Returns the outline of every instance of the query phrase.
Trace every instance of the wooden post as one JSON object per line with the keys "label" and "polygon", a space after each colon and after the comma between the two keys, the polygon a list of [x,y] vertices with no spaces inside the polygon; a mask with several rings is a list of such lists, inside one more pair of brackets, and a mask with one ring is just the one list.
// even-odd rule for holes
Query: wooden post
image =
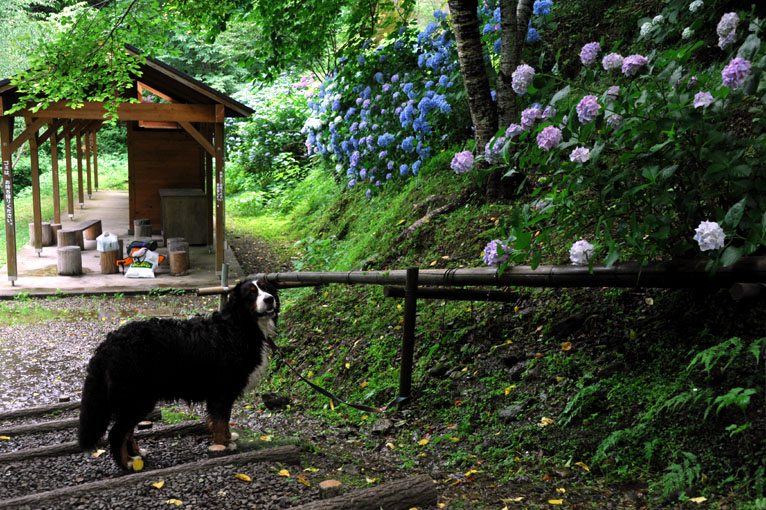
{"label": "wooden post", "polygon": [[97,193],[99,188],[98,177],[98,159],[97,136],[97,131],[92,132],[92,143],[93,165],[93,173],[95,190]]}
{"label": "wooden post", "polygon": [[7,269],[8,279],[14,285],[17,278],[16,239],[15,212],[14,208],[12,154],[10,148],[13,135],[13,122],[14,118],[11,116],[0,116],[0,151],[2,163],[2,176],[4,204],[4,211],[6,238]]}
{"label": "wooden post", "polygon": [[89,199],[92,199],[91,169],[91,161],[90,138],[90,131],[85,131],[83,139],[84,145],[84,154],[86,165],[87,194]]}
{"label": "wooden post", "polygon": [[[32,188],[32,198],[34,229],[34,247],[39,257],[42,251],[42,243],[41,222],[42,224],[39,171],[39,151],[37,141],[37,132],[31,134],[29,141],[30,151],[31,182]],[[25,119],[27,126],[31,125],[31,119]]]}
{"label": "wooden post", "polygon": [[[214,208],[213,167],[213,160],[212,155],[205,153],[205,175],[207,202],[207,237],[208,253],[212,253],[213,245],[213,228]],[[211,143],[213,130],[210,124],[206,124],[206,134]]]}
{"label": "wooden post", "polygon": [[[216,174],[216,193],[215,197],[216,213],[215,217],[216,221],[215,227],[216,249],[216,266],[217,273],[221,267],[224,261],[224,229],[225,221],[224,216],[225,212],[224,195],[225,186],[224,163],[224,128],[223,119],[219,122],[215,123],[215,142],[216,156],[215,160]],[[223,105],[217,104],[216,111],[224,109]]]}
{"label": "wooden post", "polygon": [[399,402],[403,403],[411,399],[411,389],[415,328],[416,318],[418,274],[419,271],[417,267],[408,267],[406,272],[404,318],[401,357],[399,396]]}
{"label": "wooden post", "polygon": [[78,195],[79,205],[81,209],[84,207],[83,178],[83,164],[82,160],[83,154],[82,137],[81,132],[78,131],[76,135],[76,153],[77,157],[78,177]]}
{"label": "wooden post", "polygon": [[48,125],[52,131],[50,139],[51,155],[51,168],[53,192],[53,205],[54,215],[52,223],[57,224],[61,223],[60,214],[60,191],[58,165],[58,140],[56,132],[59,129],[52,123]]}
{"label": "wooden post", "polygon": [[72,123],[71,121],[64,124],[65,144],[66,177],[67,199],[67,210],[69,219],[72,220],[74,216],[74,203],[73,188],[72,167],[71,134]]}

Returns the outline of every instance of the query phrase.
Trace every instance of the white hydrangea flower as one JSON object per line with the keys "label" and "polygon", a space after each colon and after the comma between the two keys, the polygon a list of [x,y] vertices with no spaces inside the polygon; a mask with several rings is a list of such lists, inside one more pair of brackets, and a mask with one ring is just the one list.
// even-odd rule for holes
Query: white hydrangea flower
{"label": "white hydrangea flower", "polygon": [[309,129],[313,131],[319,131],[321,130],[323,126],[323,122],[319,118],[313,117],[308,119],[307,120],[304,125],[307,129]]}
{"label": "white hydrangea flower", "polygon": [[682,32],[682,39],[684,39],[685,40],[690,38],[694,32],[694,30],[690,27],[686,27]]}
{"label": "white hydrangea flower", "polygon": [[653,25],[657,25],[661,24],[664,20],[664,17],[661,15],[657,15],[652,19],[652,23]]}
{"label": "white hydrangea flower", "polygon": [[700,8],[704,6],[704,4],[703,0],[694,0],[689,6],[689,10],[693,13],[700,9]]}
{"label": "white hydrangea flower", "polygon": [[590,258],[592,258],[594,251],[594,246],[586,240],[579,240],[574,243],[570,249],[570,260],[575,265],[587,265]]}
{"label": "white hydrangea flower", "polygon": [[723,230],[717,222],[706,221],[702,221],[695,230],[696,233],[693,239],[698,242],[701,251],[705,251],[719,249],[724,246],[725,234]]}
{"label": "white hydrangea flower", "polygon": [[651,30],[653,26],[651,22],[645,22],[640,28],[640,36],[646,36]]}

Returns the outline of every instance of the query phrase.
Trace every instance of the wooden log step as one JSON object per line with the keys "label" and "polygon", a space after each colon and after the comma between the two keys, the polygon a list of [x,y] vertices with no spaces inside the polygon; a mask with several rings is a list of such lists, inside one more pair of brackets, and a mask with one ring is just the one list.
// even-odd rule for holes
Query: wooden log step
{"label": "wooden log step", "polygon": [[370,487],[351,491],[346,494],[294,507],[292,510],[380,510],[405,510],[415,507],[421,508],[435,506],[437,502],[437,493],[432,479],[427,475],[418,475]]}
{"label": "wooden log step", "polygon": [[[82,451],[76,441],[71,441],[53,445],[36,448],[19,450],[3,454],[0,454],[0,464],[41,457],[49,457],[77,453]],[[200,421],[186,423],[154,428],[147,430],[137,431],[134,435],[135,439],[140,439],[150,437],[156,438],[165,437],[174,437],[178,435],[191,434],[207,434],[209,430],[205,422]],[[106,446],[106,441],[99,441],[99,446]]]}
{"label": "wooden log step", "polygon": [[13,508],[24,506],[29,506],[33,508],[54,499],[84,495],[91,495],[97,492],[123,487],[127,487],[167,478],[177,473],[197,471],[230,464],[234,465],[245,464],[252,462],[280,462],[290,464],[298,464],[300,460],[300,453],[297,447],[290,445],[260,450],[236,454],[184,464],[163,469],[151,470],[113,478],[32,494],[4,500],[0,500],[0,509]]}
{"label": "wooden log step", "polygon": [[[79,418],[54,420],[43,422],[28,424],[5,427],[0,427],[0,435],[6,436],[10,436],[43,432],[77,427],[79,424]],[[153,421],[160,421],[162,418],[160,409],[154,409],[145,419]]]}
{"label": "wooden log step", "polygon": [[57,411],[64,411],[80,408],[80,401],[72,401],[70,402],[63,402],[49,405],[32,407],[8,411],[0,412],[0,420],[7,420],[42,415]]}
{"label": "wooden log step", "polygon": [[134,238],[147,237],[152,238],[152,227],[150,219],[143,218],[141,219],[134,219]]}

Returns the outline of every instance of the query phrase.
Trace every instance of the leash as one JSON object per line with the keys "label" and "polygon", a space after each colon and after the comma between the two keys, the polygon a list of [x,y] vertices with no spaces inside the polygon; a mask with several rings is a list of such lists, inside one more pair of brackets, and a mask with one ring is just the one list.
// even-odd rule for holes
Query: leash
{"label": "leash", "polygon": [[323,395],[331,399],[331,407],[334,409],[335,404],[341,404],[363,411],[373,413],[387,413],[388,406],[395,405],[407,400],[401,397],[396,398],[392,403],[386,406],[379,408],[357,404],[347,402],[324,388],[312,382],[306,378],[298,371],[285,359],[283,350],[278,346],[268,337],[267,342],[270,346],[272,350],[290,370],[300,379],[307,384],[313,389]]}

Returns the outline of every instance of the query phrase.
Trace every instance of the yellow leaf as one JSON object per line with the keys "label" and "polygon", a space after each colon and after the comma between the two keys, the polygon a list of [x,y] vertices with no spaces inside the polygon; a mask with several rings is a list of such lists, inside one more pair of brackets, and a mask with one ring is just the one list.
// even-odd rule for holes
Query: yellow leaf
{"label": "yellow leaf", "polygon": [[562,493],[566,493],[566,489],[564,488],[557,488],[556,491]]}
{"label": "yellow leaf", "polygon": [[378,481],[378,480],[379,479],[375,478],[366,477],[367,484],[368,483],[374,483]]}
{"label": "yellow leaf", "polygon": [[401,220],[396,224],[398,225],[402,225],[404,222],[405,224],[405,221],[407,220],[403,219]]}
{"label": "yellow leaf", "polygon": [[98,449],[92,454],[94,458],[97,458],[101,456],[106,451],[103,449]]}
{"label": "yellow leaf", "polygon": [[154,483],[151,485],[157,489],[161,489],[164,486],[165,482],[166,481],[159,481]]}
{"label": "yellow leaf", "polygon": [[360,384],[361,388],[364,388],[368,386],[368,382],[366,381],[365,381]]}
{"label": "yellow leaf", "polygon": [[319,468],[309,467],[304,469],[304,472],[318,472],[319,470]]}
{"label": "yellow leaf", "polygon": [[585,463],[581,462],[576,462],[575,464],[583,469],[588,472],[591,470],[589,468]]}
{"label": "yellow leaf", "polygon": [[245,474],[240,473],[234,475],[235,477],[236,478],[245,482],[251,482],[251,477]]}
{"label": "yellow leaf", "polygon": [[435,260],[431,262],[430,265],[431,267],[436,265],[438,262],[438,260]]}
{"label": "yellow leaf", "polygon": [[478,471],[474,469],[473,469],[464,473],[464,476],[468,477],[474,474],[478,473]]}
{"label": "yellow leaf", "polygon": [[511,503],[520,502],[525,498],[523,497],[514,497],[516,498],[511,498],[501,499],[502,502],[508,504],[506,503]]}
{"label": "yellow leaf", "polygon": [[0,440],[10,440],[11,438],[12,437],[6,436],[0,436]]}
{"label": "yellow leaf", "polygon": [[430,223],[430,218],[426,217],[424,219],[423,217],[423,222],[426,223]]}
{"label": "yellow leaf", "polygon": [[650,306],[652,306],[654,303],[653,298],[649,297],[647,298],[645,298],[645,303]]}
{"label": "yellow leaf", "polygon": [[450,440],[454,442],[459,442],[460,440],[460,438],[458,437],[451,437]]}
{"label": "yellow leaf", "polygon": [[331,398],[330,403],[331,410],[334,410],[335,408],[333,398],[332,400]]}
{"label": "yellow leaf", "polygon": [[283,469],[278,472],[279,477],[280,476],[286,477],[290,477],[290,474],[288,470],[287,469]]}
{"label": "yellow leaf", "polygon": [[260,440],[265,441],[271,441],[273,436],[271,435],[262,435],[264,436],[260,436]]}
{"label": "yellow leaf", "polygon": [[170,499],[165,501],[168,504],[172,504],[176,506],[182,506],[183,504],[184,503],[180,500],[176,499]]}
{"label": "yellow leaf", "polygon": [[312,486],[311,485],[309,481],[307,479],[305,475],[301,474],[297,476],[297,480],[304,485],[308,487]]}
{"label": "yellow leaf", "polygon": [[516,387],[515,385],[511,385],[507,387],[506,387],[504,391],[504,392],[506,396]]}
{"label": "yellow leaf", "polygon": [[560,505],[564,502],[563,501],[562,499],[549,499],[548,502],[549,504],[554,505]]}
{"label": "yellow leaf", "polygon": [[351,364],[348,362],[346,362],[344,366],[345,366],[346,369],[350,369]]}
{"label": "yellow leaf", "polygon": [[707,498],[700,496],[700,497],[691,498],[688,500],[694,503],[699,504],[700,504],[708,500],[707,499]]}
{"label": "yellow leaf", "polygon": [[141,458],[137,458],[132,461],[132,470],[135,472],[141,471],[144,467],[144,462]]}
{"label": "yellow leaf", "polygon": [[562,343],[561,348],[564,351],[568,351],[572,349],[572,342],[570,341],[569,341]]}
{"label": "yellow leaf", "polygon": [[422,439],[417,443],[421,446],[427,445],[429,442],[429,440],[424,438],[425,439]]}
{"label": "yellow leaf", "polygon": [[395,445],[391,442],[387,442],[385,445],[385,447],[392,450],[395,449]]}
{"label": "yellow leaf", "polygon": [[538,425],[540,427],[546,427],[554,423],[553,419],[547,417],[543,417]]}

